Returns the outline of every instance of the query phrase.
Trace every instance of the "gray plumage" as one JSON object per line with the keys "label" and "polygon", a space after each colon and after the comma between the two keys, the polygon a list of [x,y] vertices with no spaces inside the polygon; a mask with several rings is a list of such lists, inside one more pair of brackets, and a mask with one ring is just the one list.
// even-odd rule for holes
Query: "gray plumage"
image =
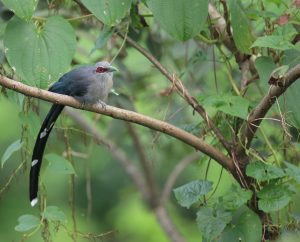
{"label": "gray plumage", "polygon": [[[61,94],[72,96],[80,102],[84,104],[94,104],[99,102],[103,105],[108,96],[108,95],[112,88],[113,84],[113,72],[118,70],[105,61],[103,61],[95,64],[95,65],[76,68],[65,74],[55,83],[50,87],[49,91]],[[37,197],[39,174],[42,162],[43,155],[47,140],[56,120],[60,114],[64,107],[63,105],[53,104],[44,121],[38,134],[34,148],[32,157],[32,161],[30,173],[30,202],[33,207],[38,201]]]}

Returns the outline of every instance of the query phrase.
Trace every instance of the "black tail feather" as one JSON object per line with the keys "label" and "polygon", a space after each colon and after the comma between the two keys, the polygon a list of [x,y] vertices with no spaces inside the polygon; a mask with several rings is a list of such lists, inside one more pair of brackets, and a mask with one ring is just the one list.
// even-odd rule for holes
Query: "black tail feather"
{"label": "black tail feather", "polygon": [[41,168],[42,160],[44,151],[47,141],[55,122],[60,114],[64,107],[63,105],[55,104],[51,106],[51,108],[46,117],[42,125],[37,137],[33,152],[32,159],[30,174],[30,186],[29,190],[30,198],[31,205],[34,206],[37,202],[38,184],[40,168]]}

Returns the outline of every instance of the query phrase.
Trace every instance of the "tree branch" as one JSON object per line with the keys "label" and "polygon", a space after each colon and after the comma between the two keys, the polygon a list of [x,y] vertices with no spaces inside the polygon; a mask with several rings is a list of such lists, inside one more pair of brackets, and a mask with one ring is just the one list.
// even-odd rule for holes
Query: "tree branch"
{"label": "tree branch", "polygon": [[241,141],[241,147],[239,147],[239,154],[245,147],[246,149],[250,147],[253,138],[261,122],[276,100],[280,96],[286,91],[288,87],[296,81],[300,76],[300,63],[287,72],[284,77],[283,77],[274,81],[280,85],[276,86],[271,86],[268,92],[257,106],[251,112],[247,121],[242,130]]}
{"label": "tree branch", "polygon": [[5,87],[16,91],[28,96],[30,96],[54,103],[60,104],[73,107],[77,109],[82,109],[93,112],[102,114],[118,119],[124,120],[130,122],[136,123],[149,128],[162,132],[180,140],[189,145],[202,152],[215,160],[221,164],[224,168],[228,170],[233,174],[235,174],[235,169],[232,160],[227,157],[223,153],[212,146],[206,143],[201,139],[179,128],[170,124],[135,112],[122,109],[110,106],[101,107],[101,105],[85,106],[83,108],[83,105],[70,96],[62,95],[43,90],[23,84],[23,83],[12,80],[4,76],[0,75],[0,85]]}

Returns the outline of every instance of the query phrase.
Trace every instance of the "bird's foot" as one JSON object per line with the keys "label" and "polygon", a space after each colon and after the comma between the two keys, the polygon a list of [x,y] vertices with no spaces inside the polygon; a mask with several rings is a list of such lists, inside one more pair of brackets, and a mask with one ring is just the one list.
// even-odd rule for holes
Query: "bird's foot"
{"label": "bird's foot", "polygon": [[97,104],[97,106],[101,106],[101,108],[106,109],[107,104],[104,102],[100,100],[99,100]]}

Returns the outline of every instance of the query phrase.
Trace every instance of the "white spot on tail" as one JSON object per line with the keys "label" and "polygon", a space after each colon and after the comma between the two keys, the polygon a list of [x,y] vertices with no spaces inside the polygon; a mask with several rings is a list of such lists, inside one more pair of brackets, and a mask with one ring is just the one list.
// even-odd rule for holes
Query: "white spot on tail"
{"label": "white spot on tail", "polygon": [[50,125],[49,129],[51,129],[53,127],[54,123],[53,121]]}
{"label": "white spot on tail", "polygon": [[38,160],[36,159],[32,161],[31,165],[32,167],[36,165],[38,162]]}
{"label": "white spot on tail", "polygon": [[48,131],[46,127],[42,133],[41,131],[40,138],[40,139],[44,138],[47,134],[47,130]]}
{"label": "white spot on tail", "polygon": [[38,202],[38,198],[34,198],[33,201],[32,199],[30,203],[33,208]]}

